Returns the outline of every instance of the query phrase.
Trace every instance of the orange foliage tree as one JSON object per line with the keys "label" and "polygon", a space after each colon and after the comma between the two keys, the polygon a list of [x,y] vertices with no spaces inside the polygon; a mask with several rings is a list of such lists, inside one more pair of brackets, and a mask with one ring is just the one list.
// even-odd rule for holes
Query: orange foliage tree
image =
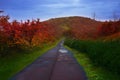
{"label": "orange foliage tree", "polygon": [[101,36],[106,36],[116,33],[120,31],[120,21],[112,21],[108,22],[104,22],[99,28],[98,26],[98,35]]}
{"label": "orange foliage tree", "polygon": [[28,47],[26,48],[31,48],[35,46],[39,46],[44,43],[47,43],[52,42],[56,39],[58,34],[56,33],[56,29],[55,29],[50,25],[46,24],[48,23],[40,22],[40,19],[29,21],[31,20],[28,20],[24,22],[19,22],[16,20],[15,20],[11,22],[7,21],[9,20],[9,16],[2,16],[4,15],[0,16],[0,52],[5,50],[6,48],[10,48],[12,47],[17,48],[15,47],[19,48],[23,48]]}

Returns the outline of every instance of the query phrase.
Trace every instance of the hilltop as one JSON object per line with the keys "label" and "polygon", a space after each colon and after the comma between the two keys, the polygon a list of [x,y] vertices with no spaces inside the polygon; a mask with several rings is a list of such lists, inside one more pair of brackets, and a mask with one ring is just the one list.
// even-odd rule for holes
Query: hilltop
{"label": "hilltop", "polygon": [[104,22],[93,20],[95,19],[88,18],[86,17],[75,16],[71,17],[68,17],[54,18],[48,20],[43,22],[44,23],[48,23],[46,24],[50,25],[54,27],[58,27],[63,29],[62,30],[66,33],[63,34],[70,36],[72,36],[82,39],[91,38],[95,38],[96,36],[97,31],[98,27]]}
{"label": "hilltop", "polygon": [[43,23],[53,27],[54,29],[55,27],[57,31],[62,31],[60,32],[64,34],[62,35],[73,37],[79,39],[105,39],[118,38],[119,36],[118,34],[117,38],[115,35],[115,37],[111,37],[113,34],[113,36],[120,32],[120,21],[106,21],[104,22],[95,20],[90,18],[78,16],[71,16],[73,17],[68,17],[54,18],[44,21]]}

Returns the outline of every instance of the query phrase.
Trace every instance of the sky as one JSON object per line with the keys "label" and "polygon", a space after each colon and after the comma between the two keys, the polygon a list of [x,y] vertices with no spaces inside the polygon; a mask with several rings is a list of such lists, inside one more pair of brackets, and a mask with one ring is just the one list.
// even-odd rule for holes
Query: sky
{"label": "sky", "polygon": [[119,17],[120,19],[120,0],[0,0],[0,10],[3,10],[4,12],[4,14],[9,15],[11,19],[12,20],[16,19],[17,20],[21,20],[34,19],[39,18],[43,21],[51,18],[71,16],[81,16],[93,18],[94,13],[95,15],[96,20],[107,20],[115,18],[113,16]]}

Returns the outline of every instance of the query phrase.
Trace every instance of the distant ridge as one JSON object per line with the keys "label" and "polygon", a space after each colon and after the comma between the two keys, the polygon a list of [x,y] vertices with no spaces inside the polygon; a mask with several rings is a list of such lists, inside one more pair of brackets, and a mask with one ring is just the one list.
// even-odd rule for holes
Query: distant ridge
{"label": "distant ridge", "polygon": [[72,16],[70,17],[66,17],[54,18],[44,21],[45,22],[49,25],[53,26],[54,27],[59,27],[69,30],[73,30],[73,33],[76,28],[78,32],[76,32],[80,34],[77,34],[79,38],[92,38],[96,36],[97,27],[99,27],[100,26],[102,22],[101,21],[97,21],[93,19],[85,17],[77,16]]}
{"label": "distant ridge", "polygon": [[[69,36],[73,36],[76,37],[80,39],[100,39],[98,38],[102,39],[106,39],[107,37],[107,41],[108,40],[115,38],[118,38],[120,35],[118,33],[114,33],[109,35],[103,36],[105,35],[101,36],[99,35],[98,32],[99,27],[104,23],[106,22],[101,21],[97,21],[93,19],[87,17],[77,16],[73,16],[69,17],[65,17],[53,18],[42,22],[45,23],[46,23],[54,28],[56,27],[60,29],[57,30],[60,30],[65,31],[63,32]],[[114,22],[115,21],[111,22],[114,23]],[[120,27],[120,25],[117,26]]]}

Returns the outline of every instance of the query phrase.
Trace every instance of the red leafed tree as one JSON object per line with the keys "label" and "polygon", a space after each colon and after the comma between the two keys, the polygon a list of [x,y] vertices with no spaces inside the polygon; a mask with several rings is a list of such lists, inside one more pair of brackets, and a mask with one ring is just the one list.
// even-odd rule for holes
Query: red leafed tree
{"label": "red leafed tree", "polygon": [[14,49],[23,49],[25,48],[30,49],[36,46],[41,46],[45,43],[50,43],[54,41],[56,39],[57,39],[60,34],[62,34],[59,28],[54,26],[55,25],[51,25],[45,22],[40,22],[40,19],[29,21],[31,20],[28,20],[24,22],[23,21],[19,22],[20,21],[15,20],[11,22],[7,21],[9,20],[9,16],[5,16],[1,15],[0,18],[0,54],[3,50],[4,53],[5,50],[9,50],[8,48],[16,50]]}
{"label": "red leafed tree", "polygon": [[22,24],[21,29],[21,38],[27,41],[29,45],[32,45],[32,41],[33,37],[37,32],[38,31],[38,27],[35,22],[35,21],[30,22],[29,19],[28,21]]}
{"label": "red leafed tree", "polygon": [[[2,43],[6,43],[7,41],[8,34],[4,32],[8,29],[9,29],[10,25],[8,21],[9,17],[10,16],[0,16],[0,42]],[[9,28],[6,27],[7,25],[8,27]]]}
{"label": "red leafed tree", "polygon": [[[61,33],[57,27],[53,27],[53,25],[49,25],[48,23],[40,22],[40,19],[29,21],[31,20],[28,20],[24,22],[23,21],[21,22],[17,22],[19,21],[15,20],[11,22],[7,21],[9,20],[9,16],[5,16],[1,15],[0,18],[0,57],[2,52],[3,54],[4,52],[9,50],[11,49],[15,50],[15,49],[19,50],[17,49],[25,49],[23,48],[31,49],[36,46],[41,46],[45,43],[49,43],[54,41],[54,40],[58,38],[58,37]],[[6,53],[8,53],[7,51]]]}
{"label": "red leafed tree", "polygon": [[105,22],[99,27],[98,28],[98,35],[103,36],[105,36],[113,34],[117,32],[119,32],[120,25],[119,21],[115,22],[109,21],[111,22]]}

